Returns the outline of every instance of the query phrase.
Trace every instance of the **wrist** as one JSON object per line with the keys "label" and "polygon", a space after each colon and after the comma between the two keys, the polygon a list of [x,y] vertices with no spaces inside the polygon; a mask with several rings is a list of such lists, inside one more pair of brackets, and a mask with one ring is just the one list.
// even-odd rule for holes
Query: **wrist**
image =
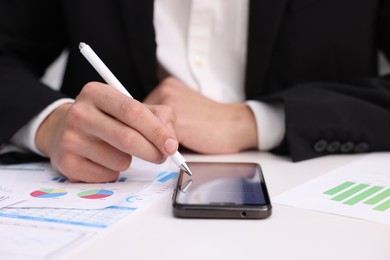
{"label": "wrist", "polygon": [[231,130],[233,131],[232,136],[233,146],[236,147],[238,151],[241,151],[250,149],[257,148],[258,144],[257,128],[256,121],[251,109],[247,105],[243,103],[237,104],[232,104],[234,112],[232,113],[233,117]]}
{"label": "wrist", "polygon": [[54,139],[56,138],[60,124],[62,119],[65,115],[67,111],[72,104],[70,103],[66,103],[61,105],[52,111],[42,122],[38,128],[35,137],[35,143],[38,150],[48,156],[50,156],[52,150],[54,145]]}

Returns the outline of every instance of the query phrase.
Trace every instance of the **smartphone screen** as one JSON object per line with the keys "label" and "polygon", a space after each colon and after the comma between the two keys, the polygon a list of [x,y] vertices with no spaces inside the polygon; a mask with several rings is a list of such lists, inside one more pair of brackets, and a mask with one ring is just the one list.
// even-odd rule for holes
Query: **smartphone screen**
{"label": "smartphone screen", "polygon": [[268,217],[271,213],[271,204],[260,165],[255,163],[223,163],[193,162],[188,164],[194,176],[189,176],[183,172],[180,174],[173,198],[173,209],[175,216],[182,217],[228,218],[263,218]]}

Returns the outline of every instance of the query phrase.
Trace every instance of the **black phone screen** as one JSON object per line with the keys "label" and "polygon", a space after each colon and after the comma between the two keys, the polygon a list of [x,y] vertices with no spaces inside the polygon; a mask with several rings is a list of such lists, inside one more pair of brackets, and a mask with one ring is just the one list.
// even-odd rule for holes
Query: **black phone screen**
{"label": "black phone screen", "polygon": [[[255,163],[214,163],[192,162],[187,164],[193,173],[193,177],[181,172],[174,196],[174,207],[179,210],[187,211],[185,215],[191,216],[191,210],[197,210],[198,214],[206,217],[212,215],[213,209],[220,211],[225,210],[233,211],[238,210],[242,213],[244,209],[247,216],[250,210],[263,209],[270,210],[270,200],[262,173],[260,165]],[[218,217],[222,217],[219,213]]]}

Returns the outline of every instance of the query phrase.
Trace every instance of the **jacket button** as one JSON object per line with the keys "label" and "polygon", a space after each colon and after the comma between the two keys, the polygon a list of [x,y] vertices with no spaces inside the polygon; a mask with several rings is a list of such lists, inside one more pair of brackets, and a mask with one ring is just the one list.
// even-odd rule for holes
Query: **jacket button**
{"label": "jacket button", "polygon": [[327,143],[328,145],[327,141],[323,140],[320,140],[315,143],[313,148],[315,149],[313,150],[319,153],[321,153],[325,151],[327,147]]}
{"label": "jacket button", "polygon": [[333,153],[337,152],[340,148],[341,144],[339,141],[334,141],[330,142],[327,146],[327,150],[329,153]]}
{"label": "jacket button", "polygon": [[348,153],[353,151],[355,146],[354,147],[354,143],[349,141],[350,142],[346,142],[341,145],[340,150],[340,151],[344,153]]}
{"label": "jacket button", "polygon": [[363,142],[362,142],[358,144],[357,144],[354,149],[354,150],[356,153],[360,153],[367,152],[369,149],[369,145],[367,143]]}

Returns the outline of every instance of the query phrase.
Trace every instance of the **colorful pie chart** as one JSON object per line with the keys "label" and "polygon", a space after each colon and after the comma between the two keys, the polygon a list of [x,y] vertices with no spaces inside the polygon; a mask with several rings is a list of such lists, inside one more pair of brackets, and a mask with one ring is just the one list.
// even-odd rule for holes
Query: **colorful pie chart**
{"label": "colorful pie chart", "polygon": [[66,192],[68,191],[61,189],[39,189],[41,190],[37,190],[30,193],[31,196],[37,198],[53,198],[62,196],[68,193]]}
{"label": "colorful pie chart", "polygon": [[114,192],[109,190],[101,190],[95,189],[97,190],[89,190],[83,191],[77,194],[80,198],[87,199],[100,199],[108,197],[114,194]]}

